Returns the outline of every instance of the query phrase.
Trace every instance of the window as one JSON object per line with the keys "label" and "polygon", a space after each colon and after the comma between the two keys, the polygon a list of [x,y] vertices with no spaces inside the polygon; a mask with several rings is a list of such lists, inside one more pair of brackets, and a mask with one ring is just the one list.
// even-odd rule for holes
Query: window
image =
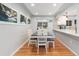
{"label": "window", "polygon": [[48,25],[48,23],[46,22],[38,22],[37,25],[37,30],[38,28],[43,29],[47,29]]}
{"label": "window", "polygon": [[66,22],[66,26],[72,26],[72,21],[71,20],[67,20]]}

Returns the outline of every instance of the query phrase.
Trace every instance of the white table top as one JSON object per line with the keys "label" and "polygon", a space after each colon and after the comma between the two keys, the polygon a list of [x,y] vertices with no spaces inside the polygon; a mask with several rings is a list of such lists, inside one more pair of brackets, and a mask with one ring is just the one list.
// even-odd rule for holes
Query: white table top
{"label": "white table top", "polygon": [[53,36],[43,36],[39,35],[41,36],[31,36],[31,38],[53,38]]}

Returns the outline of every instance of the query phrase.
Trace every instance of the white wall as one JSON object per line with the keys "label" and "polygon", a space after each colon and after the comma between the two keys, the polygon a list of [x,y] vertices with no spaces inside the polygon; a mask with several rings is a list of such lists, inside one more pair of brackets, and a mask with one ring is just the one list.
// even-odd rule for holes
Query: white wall
{"label": "white wall", "polygon": [[[11,55],[17,48],[21,46],[21,44],[25,42],[28,38],[28,34],[27,33],[30,27],[30,25],[26,24],[27,25],[19,24],[12,24],[4,23],[6,24],[2,23],[4,24],[0,23],[0,55],[5,56],[3,55],[7,56]],[[29,17],[30,15],[27,11],[27,10],[23,8],[24,7],[19,4],[15,3],[6,4],[8,3],[6,3],[4,4],[11,8],[19,12],[20,14],[20,12]],[[19,18],[18,17],[18,19],[19,19]]]}
{"label": "white wall", "polygon": [[0,24],[0,55],[11,55],[20,45],[28,39],[28,36],[27,31],[28,27],[25,25],[10,25],[6,24],[8,25],[4,24],[5,25],[1,24],[3,25]]}
{"label": "white wall", "polygon": [[[52,17],[32,17],[32,24],[31,24],[33,32],[36,32],[37,28],[37,23],[38,21],[43,22],[43,21],[48,22],[48,31],[50,31],[50,33],[53,29],[54,18]],[[51,20],[52,20],[52,22],[48,21]]]}

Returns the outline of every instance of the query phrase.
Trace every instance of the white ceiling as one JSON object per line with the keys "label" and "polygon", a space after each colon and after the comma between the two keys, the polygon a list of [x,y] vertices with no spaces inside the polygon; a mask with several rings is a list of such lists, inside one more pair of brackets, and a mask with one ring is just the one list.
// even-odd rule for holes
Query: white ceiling
{"label": "white ceiling", "polygon": [[[64,3],[56,3],[56,6],[53,6],[53,3],[34,3],[36,5],[32,6],[31,5],[32,3],[24,3],[24,4],[30,12],[32,15],[54,15],[60,10],[64,7]],[[68,5],[67,3],[66,5]],[[62,8],[62,6],[63,6],[63,7]],[[65,5],[65,7],[66,7],[66,6]]]}
{"label": "white ceiling", "polygon": [[56,6],[53,6],[53,3],[35,3],[35,6],[31,6],[31,3],[25,3],[26,6],[32,14],[33,15],[37,15],[36,13],[38,13],[38,15],[49,15],[53,15],[57,12],[55,11],[59,11],[57,10],[64,4],[58,3],[60,4],[56,4]]}

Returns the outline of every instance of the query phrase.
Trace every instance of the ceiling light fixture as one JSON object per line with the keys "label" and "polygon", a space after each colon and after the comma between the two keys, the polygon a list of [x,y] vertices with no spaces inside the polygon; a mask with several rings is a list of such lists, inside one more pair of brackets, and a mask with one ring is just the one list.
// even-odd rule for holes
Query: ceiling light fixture
{"label": "ceiling light fixture", "polygon": [[31,5],[32,7],[36,5],[34,4],[33,2]]}
{"label": "ceiling light fixture", "polygon": [[38,12],[36,12],[35,15],[38,15]]}
{"label": "ceiling light fixture", "polygon": [[56,6],[58,4],[54,3],[53,6]]}
{"label": "ceiling light fixture", "polygon": [[49,12],[48,14],[51,15],[53,13]]}

